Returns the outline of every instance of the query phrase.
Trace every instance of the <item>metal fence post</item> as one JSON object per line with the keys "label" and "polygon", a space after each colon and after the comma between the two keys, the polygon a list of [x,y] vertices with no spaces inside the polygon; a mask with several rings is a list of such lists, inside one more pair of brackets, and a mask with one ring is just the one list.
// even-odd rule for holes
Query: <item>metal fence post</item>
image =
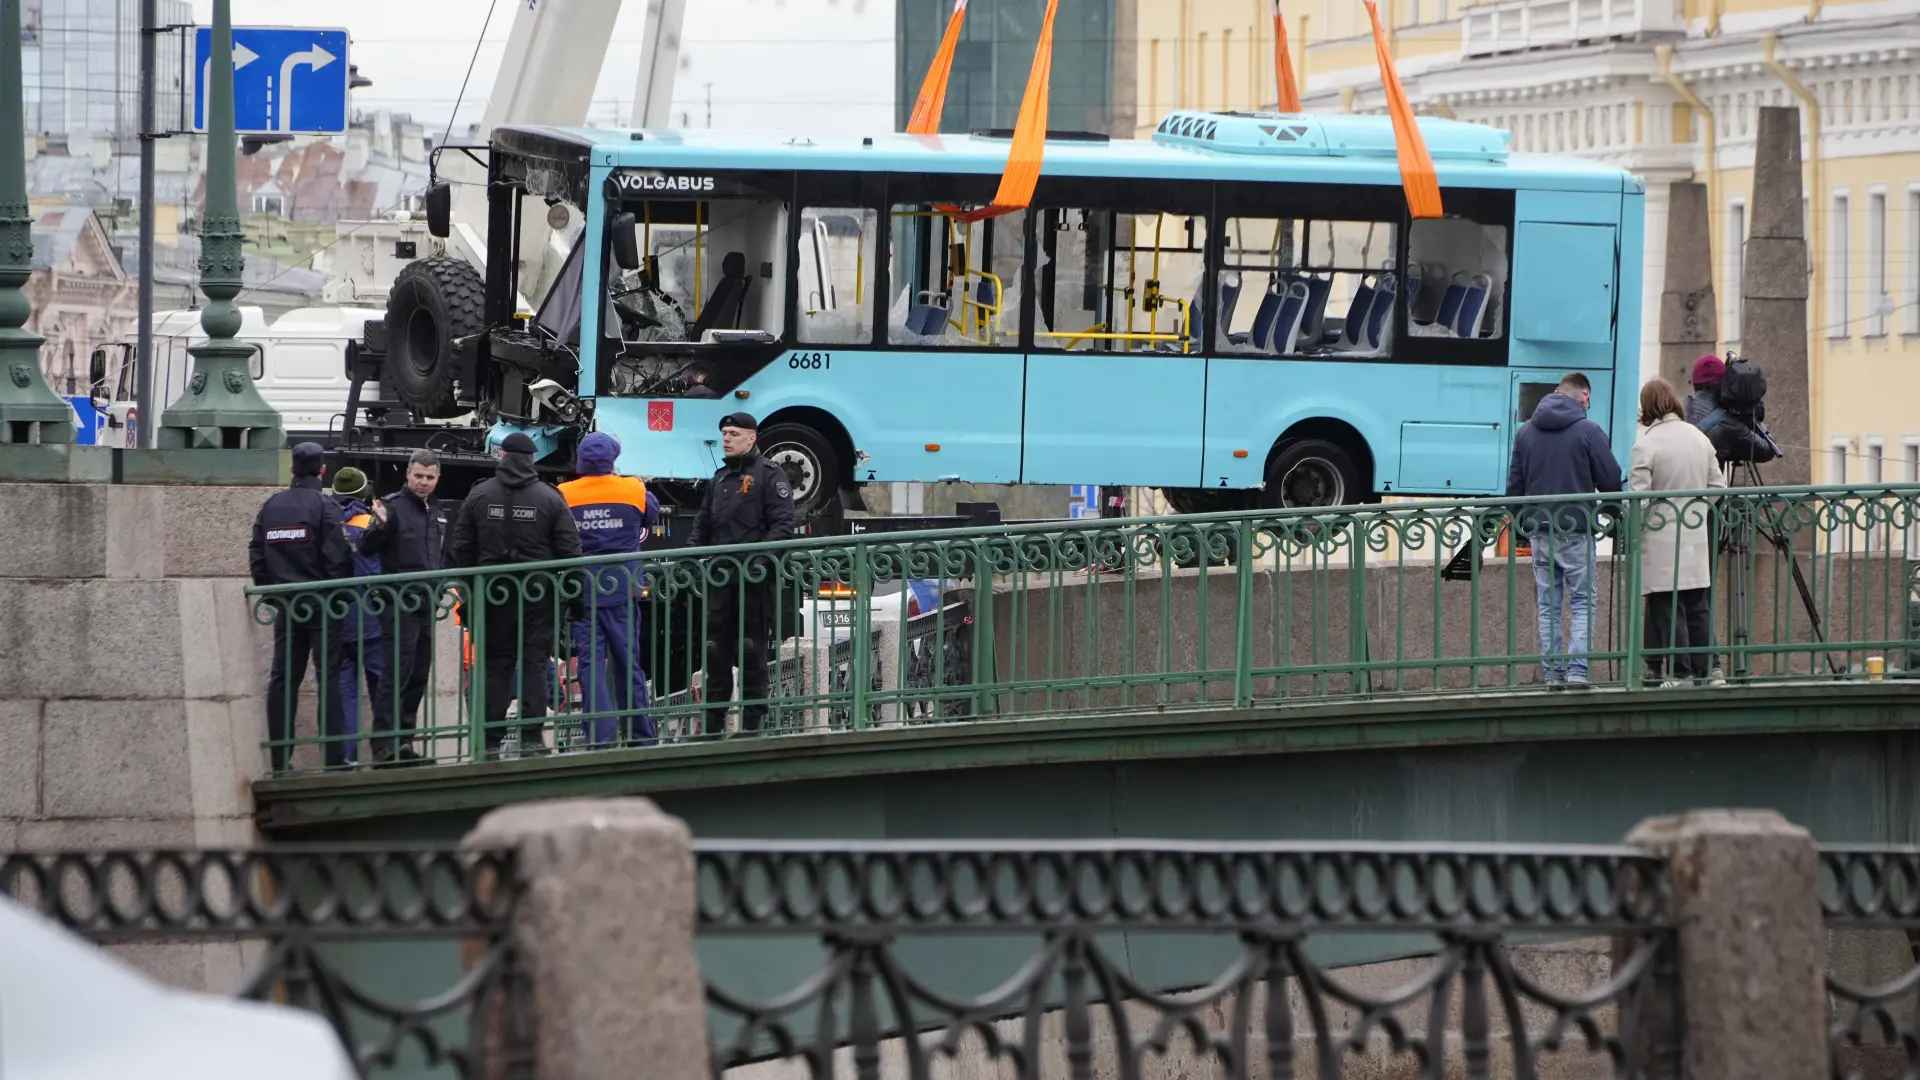
{"label": "metal fence post", "polygon": [[869,712],[869,699],[872,689],[872,633],[871,604],[873,577],[868,548],[865,543],[856,542],[853,551],[853,605],[850,638],[851,651],[849,680],[851,695],[851,726],[857,730],[873,726]]}
{"label": "metal fence post", "polygon": [[1811,835],[1772,810],[1702,810],[1644,821],[1629,834],[1627,843],[1650,849],[1667,859],[1667,899],[1675,927],[1684,1075],[1691,1080],[1812,1080],[1827,1077],[1829,1065],[1825,1024],[1829,1009],[1824,988],[1825,938],[1821,920],[1819,860]]}
{"label": "metal fence post", "polygon": [[645,1077],[649,1080],[706,1080],[710,1076],[705,993],[694,950],[697,880],[687,827],[645,799],[535,801],[488,812],[461,845],[476,850],[513,849],[521,890],[514,928],[518,956],[524,959],[532,1000],[520,1003],[531,1015],[517,1018],[532,1032],[538,1080],[603,1080],[610,1077]]}
{"label": "metal fence post", "polygon": [[485,732],[485,629],[484,602],[487,579],[485,573],[477,573],[466,606],[466,640],[461,661],[467,684],[468,725],[470,734],[469,761],[485,760],[486,747]]}
{"label": "metal fence post", "polygon": [[1624,611],[1616,610],[1615,617],[1623,620],[1626,632],[1625,653],[1621,675],[1628,690],[1639,689],[1644,683],[1644,604],[1641,597],[1642,575],[1640,552],[1644,539],[1646,500],[1629,498],[1626,503],[1614,556],[1617,561],[1625,561],[1627,585],[1622,596],[1616,597],[1616,604],[1624,606]]}
{"label": "metal fence post", "polygon": [[1251,519],[1244,517],[1237,523],[1237,543],[1238,557],[1235,561],[1237,594],[1235,632],[1236,636],[1235,703],[1237,708],[1250,708],[1253,703],[1253,578],[1255,530]]}

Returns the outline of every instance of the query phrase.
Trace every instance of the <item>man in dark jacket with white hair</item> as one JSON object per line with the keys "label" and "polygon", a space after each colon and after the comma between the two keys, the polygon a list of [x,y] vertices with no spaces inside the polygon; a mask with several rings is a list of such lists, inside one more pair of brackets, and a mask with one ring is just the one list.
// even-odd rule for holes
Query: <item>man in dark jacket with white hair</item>
{"label": "man in dark jacket with white hair", "polygon": [[[496,754],[503,738],[508,703],[517,697],[520,703],[521,752],[545,751],[541,733],[548,704],[547,670],[562,604],[559,573],[533,575],[489,575],[481,580],[482,593],[476,600],[484,615],[485,740],[489,754]],[[455,566],[482,568],[580,557],[581,545],[573,515],[560,492],[540,480],[532,462],[536,447],[527,435],[515,432],[504,439],[495,477],[476,486],[464,501],[452,526],[451,561]]]}

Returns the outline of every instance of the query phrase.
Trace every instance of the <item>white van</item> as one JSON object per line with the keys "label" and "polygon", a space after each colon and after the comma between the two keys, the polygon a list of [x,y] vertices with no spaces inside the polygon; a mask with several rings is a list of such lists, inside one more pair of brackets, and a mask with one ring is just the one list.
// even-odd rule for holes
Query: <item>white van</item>
{"label": "white van", "polygon": [[[347,366],[348,344],[361,341],[366,321],[385,319],[384,309],[368,307],[316,307],[291,310],[269,324],[259,306],[242,305],[239,341],[257,347],[251,369],[256,386],[266,402],[280,413],[291,443],[308,439],[330,442],[342,426],[350,382]],[[194,368],[189,349],[206,339],[198,309],[155,312],[153,335],[154,407],[162,412],[183,393]],[[107,441],[133,447],[137,396],[135,342],[128,340],[110,398]],[[376,384],[368,383],[362,393],[370,400],[376,396]]]}

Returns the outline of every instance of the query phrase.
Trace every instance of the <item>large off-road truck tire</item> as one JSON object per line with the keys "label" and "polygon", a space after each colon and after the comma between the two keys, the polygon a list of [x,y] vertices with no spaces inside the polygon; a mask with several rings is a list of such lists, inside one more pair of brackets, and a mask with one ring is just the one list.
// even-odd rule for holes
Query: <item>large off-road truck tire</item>
{"label": "large off-road truck tire", "polygon": [[388,350],[381,377],[381,386],[419,414],[431,419],[451,418],[463,414],[455,392],[455,341],[484,329],[484,283],[478,270],[469,263],[442,254],[408,264],[396,277],[388,301],[386,320]]}

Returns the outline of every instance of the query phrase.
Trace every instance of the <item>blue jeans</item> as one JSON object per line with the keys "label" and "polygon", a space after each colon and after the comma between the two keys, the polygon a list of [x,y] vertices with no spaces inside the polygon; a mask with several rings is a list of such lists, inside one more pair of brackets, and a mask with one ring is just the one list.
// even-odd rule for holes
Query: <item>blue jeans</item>
{"label": "blue jeans", "polygon": [[[1536,583],[1539,634],[1546,683],[1587,682],[1588,676],[1589,628],[1593,611],[1596,547],[1592,535],[1556,535],[1544,533],[1531,541]],[[1564,637],[1559,630],[1563,593],[1570,611]]]}

